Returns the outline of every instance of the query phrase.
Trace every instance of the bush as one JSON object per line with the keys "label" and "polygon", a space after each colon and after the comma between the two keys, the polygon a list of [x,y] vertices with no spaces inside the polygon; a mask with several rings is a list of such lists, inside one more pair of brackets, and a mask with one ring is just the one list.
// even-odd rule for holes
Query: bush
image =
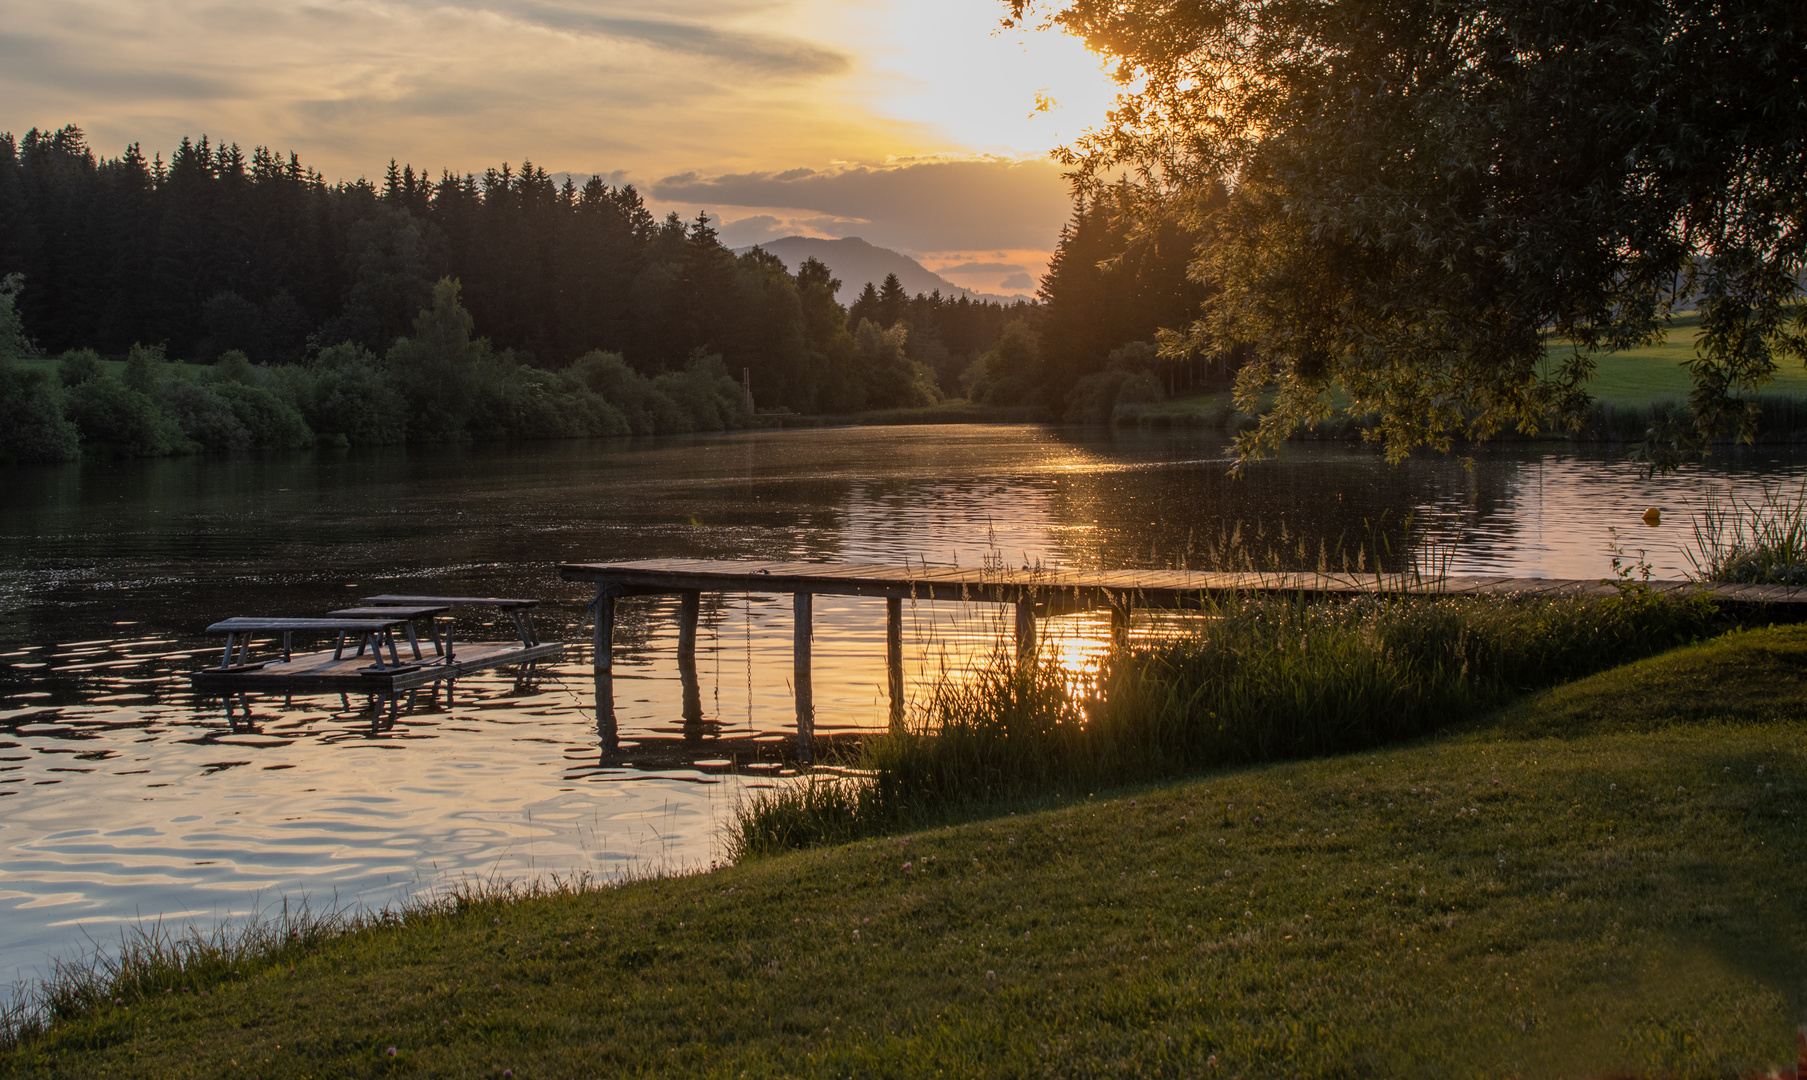
{"label": "bush", "polygon": [[0,459],[9,462],[56,462],[73,460],[80,456],[80,437],[77,427],[64,416],[55,386],[43,372],[25,369],[8,361],[0,360]]}
{"label": "bush", "polygon": [[205,450],[213,452],[245,451],[253,445],[253,435],[236,414],[230,403],[207,386],[185,379],[171,379],[161,387],[159,397],[164,412],[181,430],[184,436]]}
{"label": "bush", "polygon": [[60,382],[65,386],[75,386],[95,378],[100,378],[106,373],[101,357],[94,350],[85,348],[65,352],[58,362],[58,374]]}
{"label": "bush", "polygon": [[65,411],[79,431],[83,443],[101,444],[121,455],[147,457],[189,452],[197,448],[163,412],[153,398],[115,378],[101,377],[87,380],[65,390]]}
{"label": "bush", "polygon": [[212,392],[225,401],[238,421],[249,433],[252,447],[259,449],[300,449],[314,444],[314,434],[299,411],[265,387],[227,380],[213,383]]}

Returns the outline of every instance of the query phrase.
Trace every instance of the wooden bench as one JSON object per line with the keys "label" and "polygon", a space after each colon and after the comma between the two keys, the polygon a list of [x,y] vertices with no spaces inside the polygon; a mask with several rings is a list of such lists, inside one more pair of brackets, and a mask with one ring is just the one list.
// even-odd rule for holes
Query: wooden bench
{"label": "wooden bench", "polygon": [[[381,672],[392,671],[401,665],[392,634],[396,627],[408,625],[408,618],[383,616],[375,618],[333,618],[233,617],[208,626],[207,633],[226,633],[226,645],[219,671],[252,671],[265,665],[251,663],[250,646],[255,633],[281,633],[284,661],[291,659],[291,635],[297,631],[317,631],[337,634],[333,660],[341,660],[347,634],[358,634],[360,639],[359,656],[367,645],[375,658],[375,670]],[[391,663],[384,665],[381,649],[385,643],[389,646]],[[235,640],[239,635],[239,664],[232,663]]]}
{"label": "wooden bench", "polygon": [[[450,654],[452,628],[448,619],[443,644],[437,625],[437,616],[443,615],[450,610],[449,605],[405,605],[356,607],[332,611],[327,614],[332,618],[365,619],[399,619],[408,620],[401,625],[411,646],[414,661],[423,660],[420,643],[414,627],[414,620],[423,618],[431,620],[428,624],[428,633],[437,656],[444,657]],[[357,655],[362,655],[364,646],[361,642]]]}
{"label": "wooden bench", "polygon": [[[511,619],[525,648],[538,646],[540,642],[531,622],[531,610],[541,603],[537,599],[454,596],[435,596],[386,594],[363,598],[364,603],[381,607],[398,607],[414,605],[454,606],[483,606],[498,608]],[[446,655],[450,657],[449,646]]]}

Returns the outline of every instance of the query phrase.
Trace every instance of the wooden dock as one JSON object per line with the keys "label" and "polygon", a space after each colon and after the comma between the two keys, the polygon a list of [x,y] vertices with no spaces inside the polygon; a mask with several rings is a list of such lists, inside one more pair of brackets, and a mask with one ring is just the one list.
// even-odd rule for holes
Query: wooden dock
{"label": "wooden dock", "polygon": [[[607,739],[614,728],[611,677],[614,603],[624,596],[674,594],[681,596],[678,661],[685,679],[687,712],[695,683],[695,645],[700,593],[792,593],[794,616],[793,674],[800,757],[807,761],[814,720],[811,673],[812,603],[814,595],[882,597],[887,600],[887,665],[893,724],[903,718],[902,601],[1013,604],[1018,655],[1034,651],[1038,618],[1104,609],[1111,612],[1113,637],[1122,640],[1134,610],[1199,610],[1221,597],[1264,593],[1332,600],[1380,594],[1537,597],[1617,595],[1620,585],[1598,579],[1553,579],[1507,576],[1451,576],[1432,578],[1395,574],[1225,573],[1179,570],[1128,570],[1104,571],[942,567],[915,565],[645,560],[615,563],[570,563],[559,567],[563,580],[595,585],[594,637],[599,719]],[[1781,608],[1789,618],[1807,616],[1807,589],[1760,585],[1707,585],[1684,581],[1654,580],[1643,584],[1663,594],[1704,593],[1730,606]]]}

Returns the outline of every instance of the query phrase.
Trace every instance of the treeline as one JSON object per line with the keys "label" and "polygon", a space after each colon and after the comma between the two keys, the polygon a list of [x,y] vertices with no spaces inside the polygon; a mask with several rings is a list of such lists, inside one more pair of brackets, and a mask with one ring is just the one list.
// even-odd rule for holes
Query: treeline
{"label": "treeline", "polygon": [[1034,308],[916,297],[902,333],[893,319],[865,335],[834,297],[839,284],[817,261],[789,274],[781,260],[757,249],[738,257],[722,245],[708,217],[655,219],[632,186],[556,181],[533,164],[435,178],[392,164],[382,182],[331,183],[292,155],[184,140],[166,162],[132,144],[117,158],[97,157],[77,127],[0,136],[0,274],[23,274],[16,310],[39,350],[52,355],[83,347],[117,358],[139,345],[202,364],[237,350],[257,366],[306,364],[329,348],[349,343],[383,356],[430,302],[435,281],[456,278],[477,332],[522,365],[558,372],[595,350],[614,353],[644,377],[687,369],[694,357],[713,355],[736,377],[746,373],[759,408],[815,412],[918,404],[957,388],[957,374],[994,343],[1007,321],[1034,316]]}
{"label": "treeline", "polygon": [[743,385],[730,377],[718,356],[698,353],[682,368],[647,378],[614,353],[593,350],[557,372],[534,367],[472,334],[473,318],[460,302],[457,282],[439,281],[411,329],[380,355],[352,341],[330,346],[301,364],[256,365],[240,350],[229,350],[210,366],[171,363],[161,348],[133,345],[123,363],[106,361],[92,349],[67,350],[54,364],[27,364],[16,302],[20,279],[14,274],[0,282],[0,461],[61,461],[76,458],[86,446],[130,457],[304,447],[322,443],[341,446],[491,438],[565,438],[721,430],[748,426],[753,416]]}

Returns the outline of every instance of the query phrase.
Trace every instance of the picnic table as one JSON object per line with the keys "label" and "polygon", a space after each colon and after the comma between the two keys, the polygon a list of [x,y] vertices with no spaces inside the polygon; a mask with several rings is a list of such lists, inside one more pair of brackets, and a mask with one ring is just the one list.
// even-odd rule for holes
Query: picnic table
{"label": "picnic table", "polygon": [[[332,618],[392,620],[403,619],[402,628],[411,647],[414,661],[424,660],[419,639],[414,627],[414,619],[428,619],[428,634],[437,656],[444,657],[451,655],[452,624],[450,618],[446,620],[443,642],[438,627],[439,618],[451,609],[449,605],[365,606],[337,610],[327,613]],[[360,643],[357,655],[363,655],[364,644]]]}
{"label": "picnic table", "polygon": [[[341,660],[348,633],[358,635],[360,643],[357,655],[362,655],[364,648],[369,647],[375,660],[375,671],[383,672],[402,666],[394,640],[394,629],[408,625],[409,618],[397,615],[372,617],[233,617],[214,623],[206,629],[208,633],[226,633],[225,649],[219,671],[252,671],[265,665],[252,663],[250,648],[254,636],[259,633],[281,633],[283,660],[291,660],[291,637],[296,632],[323,632],[337,634],[333,659]],[[389,647],[391,663],[385,666],[381,650],[385,644]],[[239,650],[239,664],[232,663],[235,642]]]}
{"label": "picnic table", "polygon": [[428,605],[454,607],[469,606],[496,608],[511,619],[524,647],[537,647],[540,643],[531,621],[531,611],[541,603],[538,599],[458,596],[439,596],[384,594],[363,598],[363,603],[379,607],[402,607],[412,605]]}

